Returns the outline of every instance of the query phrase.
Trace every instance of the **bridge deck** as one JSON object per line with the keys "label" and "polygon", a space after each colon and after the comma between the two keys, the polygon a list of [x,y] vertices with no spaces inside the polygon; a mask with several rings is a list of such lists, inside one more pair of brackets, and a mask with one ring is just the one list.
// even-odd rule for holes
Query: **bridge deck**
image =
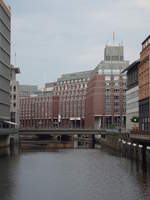
{"label": "bridge deck", "polygon": [[103,130],[87,129],[20,129],[19,132],[20,135],[47,135],[45,134],[52,135],[84,135],[82,134],[89,135],[100,135],[102,131]]}
{"label": "bridge deck", "polygon": [[5,128],[7,129],[0,129],[0,136],[5,136],[15,134],[19,133],[18,132],[18,130],[14,128],[9,128],[11,129]]}

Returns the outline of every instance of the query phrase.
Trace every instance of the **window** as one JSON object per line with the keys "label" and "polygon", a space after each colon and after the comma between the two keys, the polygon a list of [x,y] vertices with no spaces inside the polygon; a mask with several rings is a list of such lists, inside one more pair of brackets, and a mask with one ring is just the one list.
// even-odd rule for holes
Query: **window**
{"label": "window", "polygon": [[104,74],[111,74],[111,69],[105,69],[104,72]]}
{"label": "window", "polygon": [[112,80],[111,79],[111,77],[109,76],[105,76],[105,80],[108,81]]}
{"label": "window", "polygon": [[119,82],[115,82],[115,86],[119,86]]}
{"label": "window", "polygon": [[110,94],[110,89],[106,89],[106,94]]}
{"label": "window", "polygon": [[113,69],[112,72],[115,76],[116,73],[116,75],[120,74],[120,69]]}
{"label": "window", "polygon": [[106,86],[109,86],[111,84],[108,82],[106,82]]}
{"label": "window", "polygon": [[98,74],[103,74],[103,69],[99,69]]}
{"label": "window", "polygon": [[116,100],[120,99],[118,98],[120,97],[115,95],[114,98]]}
{"label": "window", "polygon": [[114,76],[114,80],[116,81],[119,80],[119,76]]}
{"label": "window", "polygon": [[13,87],[14,93],[16,90],[16,86]]}

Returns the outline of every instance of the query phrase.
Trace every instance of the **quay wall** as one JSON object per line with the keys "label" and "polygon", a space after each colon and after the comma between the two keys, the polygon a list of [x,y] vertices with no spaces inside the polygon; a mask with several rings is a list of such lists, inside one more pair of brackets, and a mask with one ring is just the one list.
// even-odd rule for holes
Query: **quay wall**
{"label": "quay wall", "polygon": [[[135,159],[141,161],[143,160],[143,149],[142,145],[139,145],[135,143],[131,143],[129,136],[127,133],[113,133],[109,134],[105,134],[100,137],[102,138],[96,139],[96,142],[104,146],[106,146],[113,149],[113,150],[117,151],[123,156]],[[146,152],[146,160],[150,165],[150,147],[147,147]]]}

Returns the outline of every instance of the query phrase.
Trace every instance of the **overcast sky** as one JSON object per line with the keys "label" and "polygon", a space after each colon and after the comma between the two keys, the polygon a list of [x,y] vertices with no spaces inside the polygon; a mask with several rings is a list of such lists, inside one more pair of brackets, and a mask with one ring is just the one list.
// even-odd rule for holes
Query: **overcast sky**
{"label": "overcast sky", "polygon": [[15,51],[17,55],[17,64],[21,69],[21,74],[19,79],[22,84],[36,84],[43,88],[45,82],[55,81],[62,73],[66,73],[93,69],[103,58],[103,52],[106,44],[112,44],[112,36],[113,30],[116,34],[116,44],[123,42],[125,49],[125,58],[131,62],[138,58],[141,48],[141,43],[150,32],[150,0],[7,0],[11,7],[12,15],[12,63],[14,64]]}

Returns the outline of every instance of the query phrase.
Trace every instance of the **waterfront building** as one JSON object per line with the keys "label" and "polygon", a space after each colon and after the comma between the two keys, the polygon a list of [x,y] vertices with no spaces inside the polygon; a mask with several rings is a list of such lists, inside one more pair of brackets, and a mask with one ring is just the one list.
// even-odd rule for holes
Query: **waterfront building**
{"label": "waterfront building", "polygon": [[85,111],[86,113],[85,106],[87,88],[87,84],[91,77],[93,73],[93,69],[88,71],[78,72],[75,73],[65,74],[60,77],[54,87],[54,95],[60,96],[59,97],[59,118],[60,126],[63,127],[82,128],[84,127],[85,123]]}
{"label": "waterfront building", "polygon": [[[28,95],[28,98],[21,98],[21,126],[26,127],[31,126],[40,126],[36,124],[41,123],[43,127],[51,127],[53,123],[53,119],[49,120],[45,118],[44,114],[38,115],[38,119],[34,116],[35,120],[33,123],[32,117],[33,107],[31,102],[43,102],[43,112],[48,113],[49,111],[49,107],[45,107],[44,105],[48,98],[53,99],[51,98],[57,97],[58,108],[57,109],[58,113],[57,114],[58,126],[62,128],[85,128],[83,127],[92,128],[116,128],[125,127],[126,121],[126,74],[120,74],[129,64],[129,62],[124,60],[124,50],[123,46],[106,46],[105,48],[104,59],[95,69],[87,71],[78,72],[74,73],[64,74],[54,82],[50,83],[46,83],[43,92],[39,94],[36,92],[32,97]],[[27,121],[27,114],[31,121]],[[35,110],[42,109],[40,108],[35,108]],[[44,120],[42,119],[46,119],[46,123]]]}
{"label": "waterfront building", "polygon": [[20,102],[19,87],[19,83],[16,78],[16,75],[20,73],[20,69],[17,67],[13,67],[15,66],[11,65],[10,82],[10,98],[11,102],[10,109],[10,118],[11,122],[15,123],[17,128],[18,126],[19,128],[19,121],[20,123],[19,116],[19,108]]}
{"label": "waterfront building", "polygon": [[4,122],[10,120],[10,46],[11,40],[10,42],[11,28],[11,16],[10,9],[3,0],[0,0],[0,128],[3,128],[9,126]]}
{"label": "waterfront building", "polygon": [[150,34],[142,43],[142,50],[140,54],[140,58],[139,73],[139,121],[140,131],[145,132],[146,132],[150,131]]}
{"label": "waterfront building", "polygon": [[49,128],[58,127],[58,115],[59,101],[59,97],[55,96],[39,95],[30,95],[32,96],[28,96],[20,97],[20,127],[23,128]]}
{"label": "waterfront building", "polygon": [[36,94],[39,92],[38,87],[37,85],[21,85],[19,86],[20,94],[21,98],[23,96],[28,96]]}
{"label": "waterfront building", "polygon": [[129,130],[138,130],[139,126],[138,120],[139,116],[139,93],[138,76],[138,71],[140,63],[140,60],[137,60],[134,62],[125,69],[122,73],[128,72],[127,73],[127,84],[126,101],[126,129]]}
{"label": "waterfront building", "polygon": [[91,128],[120,128],[125,127],[126,121],[126,75],[120,73],[129,65],[129,61],[124,60],[124,47],[119,45],[120,46],[106,46],[104,53],[104,60],[100,62],[100,63],[95,69],[95,74],[88,83],[87,87],[86,104],[86,121],[85,126]]}

